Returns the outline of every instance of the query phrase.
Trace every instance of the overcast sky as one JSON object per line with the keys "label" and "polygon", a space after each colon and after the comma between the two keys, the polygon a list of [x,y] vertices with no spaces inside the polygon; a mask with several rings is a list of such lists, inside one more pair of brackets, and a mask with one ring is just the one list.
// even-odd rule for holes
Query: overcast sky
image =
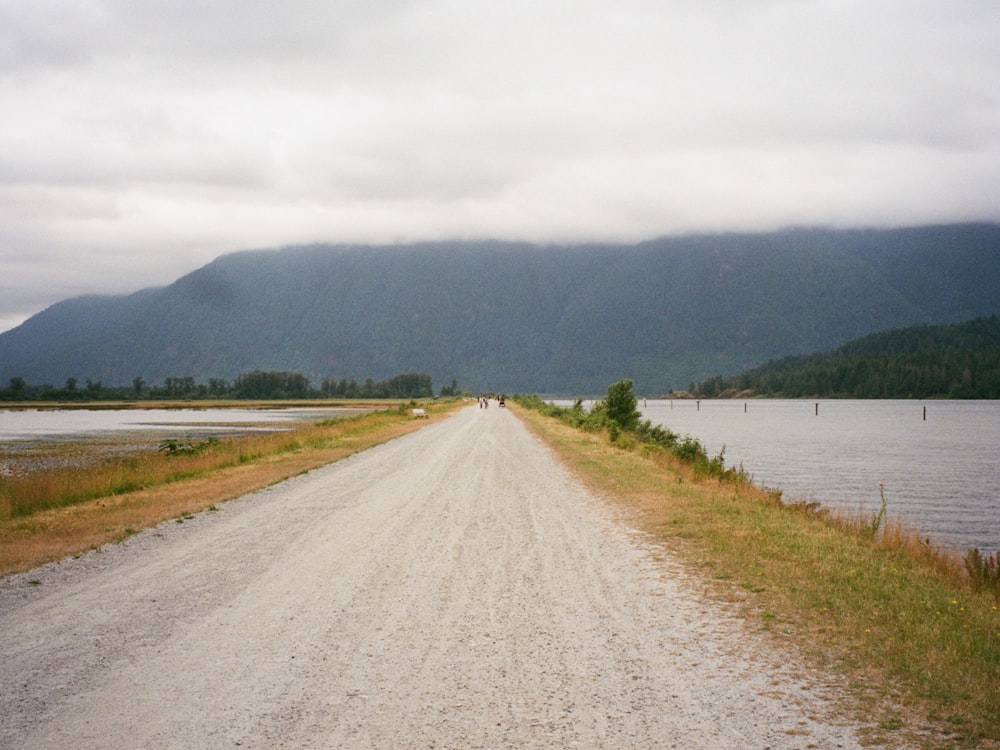
{"label": "overcast sky", "polygon": [[165,284],[229,251],[312,242],[404,242],[429,239],[492,238],[555,242],[586,240],[634,241],[670,234],[810,226],[894,226],[1000,218],[1000,17],[996,0],[504,0],[281,0],[0,0],[0,332],[57,301],[84,293],[121,293]]}

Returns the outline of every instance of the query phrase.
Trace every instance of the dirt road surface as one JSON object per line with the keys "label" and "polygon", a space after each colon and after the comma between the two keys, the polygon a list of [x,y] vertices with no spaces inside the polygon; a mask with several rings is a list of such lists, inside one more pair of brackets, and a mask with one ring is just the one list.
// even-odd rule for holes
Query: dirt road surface
{"label": "dirt road surface", "polygon": [[0,580],[0,748],[752,748],[859,747],[853,727],[832,718],[823,679],[806,680],[761,647],[743,626],[697,595],[680,570],[568,474],[513,414],[471,407],[413,434],[181,522],[170,522],[94,553]]}

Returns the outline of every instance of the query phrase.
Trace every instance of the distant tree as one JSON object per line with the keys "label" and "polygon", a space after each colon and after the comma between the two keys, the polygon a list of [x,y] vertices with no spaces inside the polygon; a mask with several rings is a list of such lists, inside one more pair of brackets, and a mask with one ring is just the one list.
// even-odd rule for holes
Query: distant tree
{"label": "distant tree", "polygon": [[635,430],[640,423],[641,415],[637,407],[637,398],[633,391],[633,381],[629,379],[623,379],[609,386],[604,408],[607,418],[614,422],[623,430]]}
{"label": "distant tree", "polygon": [[362,386],[352,379],[349,383],[345,378],[338,381],[333,378],[325,378],[319,390],[320,395],[327,398],[429,398],[433,396],[432,383],[430,374],[414,373],[407,373],[395,376],[387,380],[375,382],[369,377]]}
{"label": "distant tree", "polygon": [[[396,376],[385,382],[387,397],[398,398],[425,398],[433,396],[432,380],[430,374],[411,373]],[[453,386],[458,386],[453,380]]]}
{"label": "distant tree", "polygon": [[208,385],[208,395],[215,397],[223,397],[229,390],[229,384],[225,379],[215,378],[209,378]]}
{"label": "distant tree", "polygon": [[182,377],[169,377],[165,378],[162,394],[168,398],[178,399],[183,398],[192,398],[198,396],[198,387],[193,377],[189,376]]}
{"label": "distant tree", "polygon": [[140,396],[145,387],[145,382],[142,377],[136,376],[138,377],[133,378],[132,385],[132,391],[135,396]]}
{"label": "distant tree", "polygon": [[255,371],[241,375],[234,381],[233,388],[236,398],[243,399],[272,399],[295,398],[308,398],[314,395],[310,388],[309,381],[304,375],[298,373],[267,371]]}
{"label": "distant tree", "polygon": [[360,392],[358,384],[355,379],[352,378],[347,384],[345,388],[344,393],[345,397],[350,398],[357,398],[360,396]]}
{"label": "distant tree", "polygon": [[77,378],[71,377],[66,380],[65,385],[65,390],[71,392],[75,391],[78,383]]}

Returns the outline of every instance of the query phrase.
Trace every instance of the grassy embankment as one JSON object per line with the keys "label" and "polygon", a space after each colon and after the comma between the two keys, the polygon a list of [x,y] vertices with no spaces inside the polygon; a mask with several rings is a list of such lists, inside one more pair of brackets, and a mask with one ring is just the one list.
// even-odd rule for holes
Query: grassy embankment
{"label": "grassy embankment", "polygon": [[750,620],[801,655],[803,666],[838,675],[848,688],[846,694],[866,730],[866,742],[906,748],[1000,748],[1000,616],[997,593],[973,586],[960,558],[929,546],[917,536],[879,518],[834,517],[813,504],[783,503],[778,494],[756,487],[740,474],[719,472],[710,460],[693,463],[629,434],[579,428],[514,404],[517,413],[588,485],[633,509],[642,526],[709,582],[709,590],[721,606],[736,606]]}
{"label": "grassy embankment", "polygon": [[122,539],[170,518],[182,519],[238,496],[345,457],[411,431],[460,405],[461,401],[421,403],[430,415],[430,420],[414,419],[409,410],[413,403],[399,403],[355,417],[328,420],[286,431],[257,433],[214,441],[175,444],[173,449],[109,458],[88,466],[38,472],[22,477],[0,477],[0,575],[23,570]]}

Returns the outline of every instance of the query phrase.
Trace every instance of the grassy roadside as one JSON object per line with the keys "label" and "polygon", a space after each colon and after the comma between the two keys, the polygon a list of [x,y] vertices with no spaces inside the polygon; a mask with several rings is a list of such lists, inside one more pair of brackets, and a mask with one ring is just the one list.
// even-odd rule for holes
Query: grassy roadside
{"label": "grassy roadside", "polygon": [[430,419],[414,419],[408,408],[383,409],[358,416],[305,425],[293,430],[206,442],[190,453],[159,452],[139,458],[134,456],[92,467],[58,470],[34,474],[24,480],[0,478],[0,575],[16,572],[117,541],[169,519],[178,518],[209,509],[225,501],[348,456],[420,428],[462,405],[461,401],[422,403]]}
{"label": "grassy roadside", "polygon": [[606,434],[583,431],[514,404],[511,409],[591,487],[631,509],[640,525],[704,578],[712,596],[732,603],[752,622],[801,655],[803,664],[838,674],[849,687],[848,701],[866,729],[866,743],[909,748],[1000,748],[1000,614],[996,597],[970,587],[959,560],[918,544],[911,536],[891,526],[871,534],[865,520],[835,519],[809,506],[790,505],[745,482],[695,476],[695,470],[667,453],[625,441],[612,445]]}

